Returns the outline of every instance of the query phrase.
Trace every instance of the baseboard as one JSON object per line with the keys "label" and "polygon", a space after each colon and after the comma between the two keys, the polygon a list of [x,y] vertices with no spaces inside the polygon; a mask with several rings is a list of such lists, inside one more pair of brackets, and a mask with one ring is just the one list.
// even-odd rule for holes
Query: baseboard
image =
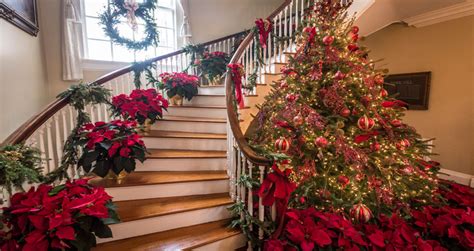
{"label": "baseboard", "polygon": [[438,176],[439,178],[456,182],[457,183],[472,187],[474,188],[474,175],[467,174],[442,168],[439,173]]}

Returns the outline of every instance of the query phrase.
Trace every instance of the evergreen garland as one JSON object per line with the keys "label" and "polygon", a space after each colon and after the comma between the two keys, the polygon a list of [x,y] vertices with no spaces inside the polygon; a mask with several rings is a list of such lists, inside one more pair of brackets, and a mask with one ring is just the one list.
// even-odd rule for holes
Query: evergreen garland
{"label": "evergreen garland", "polygon": [[138,3],[138,7],[135,12],[135,16],[145,21],[145,39],[138,41],[121,36],[117,27],[120,22],[120,18],[125,16],[129,12],[125,7],[125,0],[116,0],[111,2],[108,8],[100,16],[100,23],[104,25],[103,29],[106,35],[109,36],[114,43],[125,46],[130,50],[138,51],[140,50],[144,50],[151,46],[157,46],[159,41],[159,34],[156,23],[153,16],[153,12],[156,8],[157,0],[146,0],[142,3]]}

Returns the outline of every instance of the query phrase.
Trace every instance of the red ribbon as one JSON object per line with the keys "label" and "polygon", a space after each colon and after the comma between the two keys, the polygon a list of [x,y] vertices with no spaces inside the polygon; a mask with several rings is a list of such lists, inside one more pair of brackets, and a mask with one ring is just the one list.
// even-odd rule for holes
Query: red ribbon
{"label": "red ribbon", "polygon": [[382,106],[386,108],[399,107],[403,107],[408,108],[408,103],[405,102],[400,100],[395,100],[393,101],[384,101],[382,104]]}
{"label": "red ribbon", "polygon": [[379,135],[379,133],[378,131],[374,131],[366,134],[357,135],[354,140],[354,142],[359,144],[360,143],[364,142],[375,136]]}
{"label": "red ribbon", "polygon": [[264,20],[261,18],[260,18],[255,21],[259,34],[259,42],[262,48],[266,48],[267,40],[273,26],[272,22],[269,20],[268,19]]}
{"label": "red ribbon", "polygon": [[240,64],[229,64],[228,67],[231,71],[231,76],[235,86],[236,98],[238,105],[239,103],[239,108],[242,109],[244,108],[244,103],[242,91],[242,84],[243,66]]}

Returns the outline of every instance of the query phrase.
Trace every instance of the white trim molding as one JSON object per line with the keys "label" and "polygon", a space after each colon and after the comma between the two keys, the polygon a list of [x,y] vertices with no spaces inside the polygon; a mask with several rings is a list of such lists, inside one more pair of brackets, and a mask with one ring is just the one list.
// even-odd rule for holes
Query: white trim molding
{"label": "white trim molding", "polygon": [[474,15],[474,0],[466,0],[465,2],[457,4],[447,7],[428,12],[422,14],[407,18],[403,20],[406,23],[411,26],[418,27],[422,27],[438,23],[471,15]]}
{"label": "white trim molding", "polygon": [[472,175],[463,173],[442,168],[438,174],[438,177],[445,180],[448,180],[456,182],[456,183],[472,187],[474,188],[474,176]]}

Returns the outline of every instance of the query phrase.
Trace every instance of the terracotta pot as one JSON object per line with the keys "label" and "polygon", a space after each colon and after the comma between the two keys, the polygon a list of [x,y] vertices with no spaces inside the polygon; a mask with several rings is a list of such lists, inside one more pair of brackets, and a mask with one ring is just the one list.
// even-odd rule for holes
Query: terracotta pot
{"label": "terracotta pot", "polygon": [[170,100],[171,104],[177,106],[182,106],[183,104],[183,97],[178,95],[176,95],[170,98]]}

